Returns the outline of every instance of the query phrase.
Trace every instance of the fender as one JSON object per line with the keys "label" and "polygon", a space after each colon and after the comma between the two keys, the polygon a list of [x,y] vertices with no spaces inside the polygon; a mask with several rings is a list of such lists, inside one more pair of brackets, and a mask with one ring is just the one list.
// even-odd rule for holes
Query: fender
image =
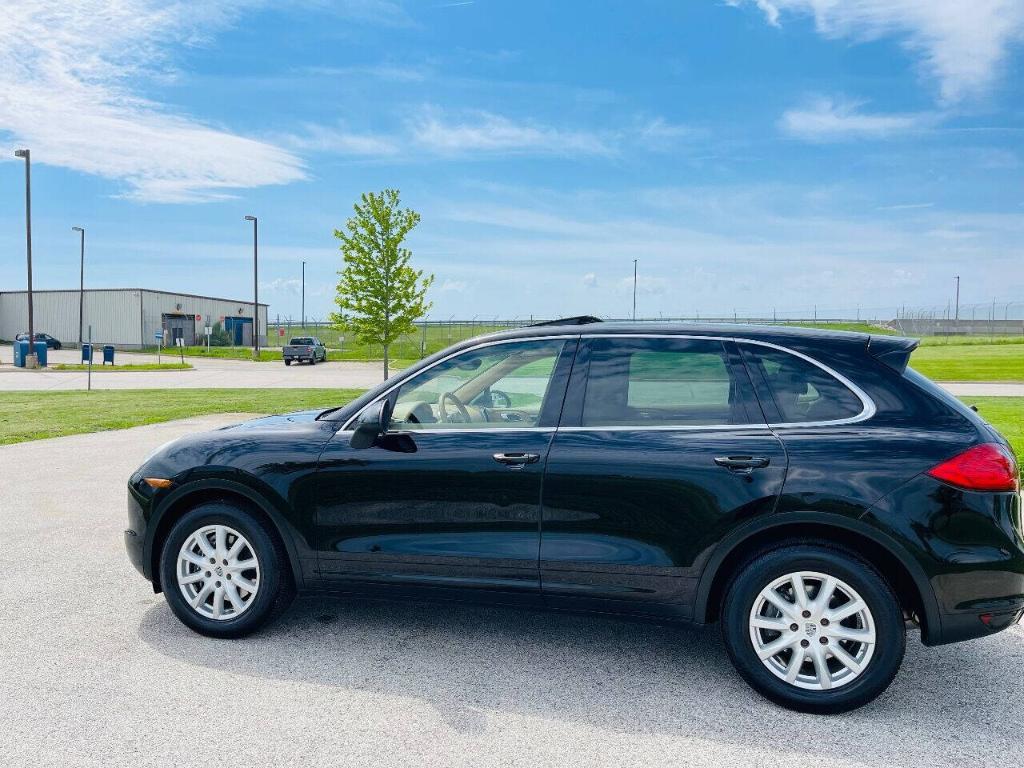
{"label": "fender", "polygon": [[854,518],[818,512],[795,511],[778,513],[771,516],[754,520],[735,531],[720,542],[706,564],[698,585],[694,606],[694,622],[705,624],[708,613],[708,602],[715,579],[722,565],[736,550],[753,537],[770,530],[796,524],[813,524],[843,529],[867,539],[885,550],[903,565],[911,577],[920,596],[926,620],[927,636],[923,638],[926,645],[931,638],[941,636],[941,621],[937,603],[930,582],[922,567],[903,545],[888,535]]}
{"label": "fender", "polygon": [[157,571],[153,567],[153,550],[156,534],[167,510],[172,508],[182,499],[193,494],[221,490],[243,497],[259,508],[270,519],[286,550],[297,588],[301,589],[305,586],[300,557],[296,543],[296,533],[293,527],[273,502],[265,495],[249,485],[232,480],[215,477],[207,477],[186,482],[175,488],[161,500],[147,524],[146,539],[144,546],[143,562],[150,572],[146,575],[156,586],[157,580]]}

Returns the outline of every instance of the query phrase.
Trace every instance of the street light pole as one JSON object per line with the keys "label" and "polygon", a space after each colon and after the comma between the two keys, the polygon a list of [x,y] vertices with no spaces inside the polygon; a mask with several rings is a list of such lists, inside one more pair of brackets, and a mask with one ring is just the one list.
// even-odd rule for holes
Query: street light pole
{"label": "street light pole", "polygon": [[77,226],[73,226],[71,231],[76,231],[80,233],[80,301],[79,334],[79,345],[81,348],[83,341],[84,303],[84,249],[85,229]]}
{"label": "street light pole", "polygon": [[31,196],[30,173],[30,149],[20,149],[15,151],[15,157],[23,158],[25,162],[25,182],[26,230],[27,276],[27,299],[28,321],[29,349],[24,365],[29,368],[36,368],[37,361],[34,343],[33,303],[32,284],[32,258],[31,235]]}
{"label": "street light pole", "polygon": [[256,216],[246,215],[245,220],[253,222],[253,228],[254,290],[253,340],[254,346],[254,358],[259,359],[259,314],[258,291],[258,221]]}
{"label": "street light pole", "polygon": [[303,329],[305,329],[306,324],[305,319],[305,268],[306,262],[302,260],[302,271],[301,294],[301,313]]}
{"label": "street light pole", "polygon": [[637,259],[634,259],[634,274],[633,297],[633,301],[632,318],[634,322],[636,319],[636,303],[637,281]]}
{"label": "street light pole", "polygon": [[960,275],[955,276],[956,284],[956,293],[955,316],[955,322],[959,323],[958,322],[959,318],[959,303],[960,281]]}

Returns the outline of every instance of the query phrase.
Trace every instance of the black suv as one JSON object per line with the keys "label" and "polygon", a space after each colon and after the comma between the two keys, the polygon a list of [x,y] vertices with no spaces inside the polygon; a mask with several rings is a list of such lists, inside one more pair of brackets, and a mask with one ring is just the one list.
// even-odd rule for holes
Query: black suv
{"label": "black suv", "polygon": [[735,667],[755,689],[780,704],[805,711],[840,712],[865,704],[887,688],[902,662],[907,621],[917,625],[926,646],[985,636],[1014,625],[1024,612],[1024,548],[1017,467],[1009,445],[979,415],[906,366],[917,341],[904,338],[776,327],[588,323],[534,327],[468,340],[423,361],[345,407],[261,419],[173,442],[154,453],[129,480],[128,556],[186,625],[210,636],[237,637],[255,630],[286,607],[296,591],[319,590],[376,596],[467,599],[720,624]]}

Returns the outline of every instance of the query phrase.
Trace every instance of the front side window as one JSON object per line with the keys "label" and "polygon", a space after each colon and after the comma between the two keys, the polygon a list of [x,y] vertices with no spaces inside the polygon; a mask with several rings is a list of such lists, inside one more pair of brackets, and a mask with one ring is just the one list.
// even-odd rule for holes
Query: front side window
{"label": "front side window", "polygon": [[565,344],[564,340],[555,339],[492,345],[460,354],[413,377],[399,387],[392,417],[393,428],[400,430],[419,430],[460,428],[477,429],[482,427],[521,428],[537,426],[557,360]]}
{"label": "front side window", "polygon": [[714,426],[749,423],[741,389],[721,342],[711,340],[610,338],[590,339],[590,364],[583,410],[582,427],[624,426]]}
{"label": "front side window", "polygon": [[742,344],[743,352],[748,364],[759,370],[767,384],[784,423],[799,423],[833,421],[857,417],[864,409],[864,405],[858,396],[845,385],[825,370],[809,361],[784,351],[752,344]]}

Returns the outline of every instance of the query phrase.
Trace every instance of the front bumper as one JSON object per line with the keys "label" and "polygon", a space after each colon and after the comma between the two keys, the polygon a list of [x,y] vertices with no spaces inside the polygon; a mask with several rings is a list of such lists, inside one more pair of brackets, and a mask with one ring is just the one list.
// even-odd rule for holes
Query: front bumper
{"label": "front bumper", "polygon": [[131,562],[140,573],[148,579],[152,579],[144,557],[147,523],[142,506],[133,489],[129,487],[127,498],[128,526],[124,533],[125,546],[128,557]]}

